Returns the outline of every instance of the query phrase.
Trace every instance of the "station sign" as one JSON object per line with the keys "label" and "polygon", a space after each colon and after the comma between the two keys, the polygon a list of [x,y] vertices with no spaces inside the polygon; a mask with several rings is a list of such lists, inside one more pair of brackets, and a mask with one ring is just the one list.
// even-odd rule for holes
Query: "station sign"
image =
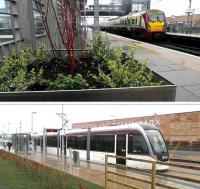
{"label": "station sign", "polygon": [[58,129],[52,129],[48,128],[50,129],[46,129],[46,132],[58,132]]}

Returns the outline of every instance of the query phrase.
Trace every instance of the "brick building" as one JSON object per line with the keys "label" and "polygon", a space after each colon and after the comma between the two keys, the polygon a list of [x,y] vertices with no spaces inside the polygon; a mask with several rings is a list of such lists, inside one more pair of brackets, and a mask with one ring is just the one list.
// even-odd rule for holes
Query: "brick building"
{"label": "brick building", "polygon": [[[159,128],[164,136],[165,140],[170,144],[175,144],[178,142],[182,142],[183,144],[187,144],[191,145],[198,141],[200,142],[200,111],[196,111],[198,112],[194,112],[178,113],[161,115],[157,115],[157,123],[159,123]],[[137,117],[118,119],[110,120],[106,120],[91,122],[77,123],[75,123],[71,126],[74,128],[89,128],[107,126],[126,124],[137,122],[156,122],[155,116],[147,116],[143,117]]]}

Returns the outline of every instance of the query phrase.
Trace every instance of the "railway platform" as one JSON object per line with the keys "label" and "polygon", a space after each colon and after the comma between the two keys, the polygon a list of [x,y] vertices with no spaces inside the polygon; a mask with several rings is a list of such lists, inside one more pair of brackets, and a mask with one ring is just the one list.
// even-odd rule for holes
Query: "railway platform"
{"label": "railway platform", "polygon": [[172,36],[177,37],[175,36],[179,37],[183,37],[196,38],[200,38],[200,33],[198,34],[191,34],[181,33],[177,33],[167,32],[166,35],[168,36]]}
{"label": "railway platform", "polygon": [[136,59],[141,60],[148,59],[148,67],[153,71],[165,78],[177,86],[176,95],[175,101],[200,101],[200,57],[173,50],[143,42],[131,39],[113,34],[107,33],[109,40],[112,45],[121,45],[127,51],[128,46],[135,45],[136,47],[136,53],[135,55]]}

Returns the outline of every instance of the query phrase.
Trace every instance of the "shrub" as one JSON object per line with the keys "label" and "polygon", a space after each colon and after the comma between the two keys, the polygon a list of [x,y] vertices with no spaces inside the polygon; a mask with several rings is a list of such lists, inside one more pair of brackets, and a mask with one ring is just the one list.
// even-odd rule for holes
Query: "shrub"
{"label": "shrub", "polygon": [[92,51],[91,52],[93,56],[93,65],[97,65],[98,73],[93,76],[96,81],[100,83],[104,87],[116,88],[119,87],[129,87],[150,86],[161,85],[163,81],[159,82],[155,82],[153,78],[154,76],[152,72],[147,68],[147,61],[138,62],[135,58],[135,47],[129,48],[127,57],[124,57],[124,54],[122,48],[118,46],[116,47],[110,47],[108,43],[108,39],[104,36],[102,37],[98,36],[96,42]]}
{"label": "shrub", "polygon": [[42,69],[38,69],[37,73],[33,67],[30,71],[27,69],[29,64],[34,60],[34,56],[32,51],[28,48],[22,48],[18,54],[18,55],[15,54],[9,57],[7,57],[3,60],[3,64],[1,68],[0,69],[0,91],[23,91],[27,90],[28,86],[33,84],[36,79],[41,79],[42,77],[43,71]]}
{"label": "shrub", "polygon": [[56,82],[51,82],[50,85],[49,89],[56,90],[68,90],[77,89],[88,88],[88,85],[86,80],[82,78],[82,75],[80,74],[78,74],[73,77],[70,75],[64,76],[66,75],[60,74],[59,74],[56,80],[54,81]]}

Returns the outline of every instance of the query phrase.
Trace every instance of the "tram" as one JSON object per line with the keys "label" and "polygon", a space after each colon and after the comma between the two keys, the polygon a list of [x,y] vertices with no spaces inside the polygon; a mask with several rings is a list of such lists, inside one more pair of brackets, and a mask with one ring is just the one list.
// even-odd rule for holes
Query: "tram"
{"label": "tram", "polygon": [[[98,163],[105,163],[105,154],[120,156],[135,158],[145,160],[156,160],[161,162],[165,162],[169,161],[169,155],[167,147],[164,139],[160,131],[155,126],[145,123],[132,123],[134,124],[127,125],[111,126],[96,128],[92,128],[90,131],[90,161]],[[87,148],[87,139],[88,129],[79,129],[77,130],[71,130],[67,132],[67,154],[69,155],[71,150],[75,150],[79,152],[81,160],[86,160]],[[112,163],[124,164],[130,167],[142,169],[152,169],[152,164],[137,161],[111,158]],[[169,166],[157,164],[156,170],[166,171],[169,167]]]}

